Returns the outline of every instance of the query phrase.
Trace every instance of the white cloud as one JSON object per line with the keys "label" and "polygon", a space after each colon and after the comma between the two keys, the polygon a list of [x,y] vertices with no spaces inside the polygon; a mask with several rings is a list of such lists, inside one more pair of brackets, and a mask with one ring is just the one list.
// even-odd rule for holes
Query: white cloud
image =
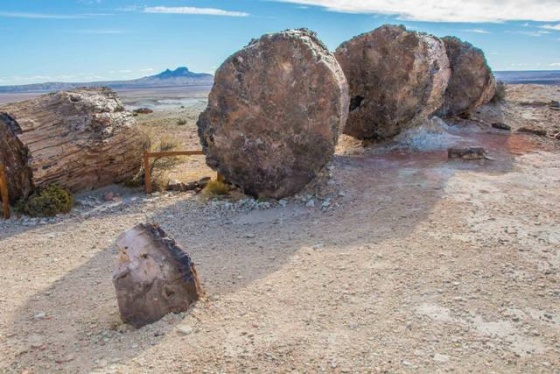
{"label": "white cloud", "polygon": [[159,6],[155,7],[145,7],[144,10],[145,13],[175,14],[205,15],[221,16],[238,17],[246,17],[250,15],[244,12],[232,11],[228,11],[220,9],[210,8],[183,7],[172,7]]}
{"label": "white cloud", "polygon": [[147,72],[151,72],[155,70],[152,68],[143,68],[145,69],[141,69],[138,71],[142,73]]}
{"label": "white cloud", "polygon": [[524,35],[534,37],[540,37],[545,35],[550,34],[550,32],[545,30],[538,30],[536,31],[512,31],[508,33],[510,33]]}
{"label": "white cloud", "polygon": [[557,63],[551,63],[550,66],[555,67],[560,67],[560,62],[555,62]]}
{"label": "white cloud", "polygon": [[108,16],[113,14],[96,13],[74,14],[60,14],[38,13],[12,12],[8,12],[0,11],[0,17],[16,18],[33,19],[73,19],[88,18],[100,16]]}
{"label": "white cloud", "polygon": [[554,24],[550,24],[548,25],[544,25],[540,27],[543,29],[551,30],[560,31],[560,24],[552,25]]}
{"label": "white cloud", "polygon": [[348,13],[381,14],[393,15],[405,20],[437,22],[500,22],[518,20],[529,20],[547,22],[555,22],[560,20],[560,2],[556,0],[472,0],[468,1],[462,0],[403,0],[399,1],[389,0],[364,0],[360,1],[352,0],[273,0],[275,1],[323,7],[331,11]]}
{"label": "white cloud", "polygon": [[127,74],[132,73],[132,70],[128,69],[123,69],[125,70],[119,70],[119,73],[122,73]]}
{"label": "white cloud", "polygon": [[478,28],[474,29],[466,29],[462,31],[466,32],[482,34],[490,34],[490,32],[486,30]]}

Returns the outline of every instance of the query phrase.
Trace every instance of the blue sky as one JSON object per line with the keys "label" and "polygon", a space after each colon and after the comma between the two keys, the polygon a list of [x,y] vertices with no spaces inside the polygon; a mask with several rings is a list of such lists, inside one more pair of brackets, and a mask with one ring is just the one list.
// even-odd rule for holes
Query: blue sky
{"label": "blue sky", "polygon": [[0,85],[24,84],[51,81],[76,81],[80,82],[136,78],[157,73],[167,68],[186,66],[194,72],[212,72],[231,54],[262,34],[292,28],[306,27],[315,31],[331,50],[347,39],[387,23],[402,24],[413,30],[424,31],[438,36],[455,35],[484,50],[493,70],[560,70],[560,0],[252,0],[1,0],[0,5],[0,43],[4,51],[0,64]]}

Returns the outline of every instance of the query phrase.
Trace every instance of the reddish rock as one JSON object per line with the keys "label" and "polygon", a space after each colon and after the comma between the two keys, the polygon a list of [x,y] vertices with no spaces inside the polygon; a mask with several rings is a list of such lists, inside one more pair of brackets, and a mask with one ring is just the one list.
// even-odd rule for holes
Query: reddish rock
{"label": "reddish rock", "polygon": [[483,51],[455,37],[444,37],[442,40],[444,43],[450,63],[452,73],[446,90],[442,107],[438,111],[438,115],[445,117],[452,117],[456,116],[467,115],[482,105],[486,104],[493,98],[496,91],[496,81],[486,61]]}
{"label": "reddish rock", "polygon": [[206,157],[207,164],[231,182],[243,187],[246,193],[256,196],[279,198],[296,193],[315,177],[317,172],[331,159],[340,133],[346,120],[348,107],[348,89],[345,77],[334,57],[312,32],[302,29],[264,35],[230,57],[217,70],[207,109],[202,113],[197,123],[200,138]]}
{"label": "reddish rock", "polygon": [[404,129],[412,127],[422,122],[442,105],[444,92],[450,75],[449,62],[442,42],[433,36],[421,33],[407,31],[404,26],[385,25],[375,30],[355,37],[343,43],[337,48],[335,55],[345,73],[348,80],[351,100],[349,117],[343,132],[359,139],[381,139],[395,136]]}

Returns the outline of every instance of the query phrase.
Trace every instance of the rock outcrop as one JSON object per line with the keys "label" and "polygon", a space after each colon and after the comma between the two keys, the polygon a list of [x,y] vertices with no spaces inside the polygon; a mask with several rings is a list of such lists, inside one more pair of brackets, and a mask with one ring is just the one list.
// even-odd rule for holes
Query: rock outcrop
{"label": "rock outcrop", "polygon": [[449,63],[443,43],[435,37],[427,34],[408,31],[404,26],[385,25],[375,30],[355,37],[343,43],[337,48],[335,55],[347,77],[350,91],[350,113],[343,132],[359,139],[377,140],[395,136],[404,129],[412,127],[420,123],[437,110],[443,104],[443,97],[450,74]]}
{"label": "rock outcrop", "polygon": [[444,117],[451,117],[465,115],[473,111],[480,106],[489,102],[494,96],[496,89],[496,81],[486,61],[483,51],[455,37],[444,37],[442,40],[445,45],[446,51],[449,59],[452,72],[444,98],[444,102],[442,106],[438,111],[438,115]]}
{"label": "rock outcrop", "polygon": [[137,172],[141,164],[143,150],[147,144],[147,140],[135,127],[136,123],[131,113],[125,111],[120,101],[114,92],[106,88],[92,88],[44,95],[34,99],[0,106],[0,159],[6,166],[9,192],[11,201],[26,197],[36,188],[53,184],[75,191],[90,189],[121,181]]}
{"label": "rock outcrop", "polygon": [[230,57],[217,70],[207,109],[202,113],[197,123],[201,143],[209,166],[220,173],[229,181],[243,187],[246,193],[256,196],[279,198],[296,193],[315,177],[316,173],[331,159],[340,133],[346,120],[348,109],[348,89],[345,77],[334,57],[312,32],[302,29],[264,35]]}

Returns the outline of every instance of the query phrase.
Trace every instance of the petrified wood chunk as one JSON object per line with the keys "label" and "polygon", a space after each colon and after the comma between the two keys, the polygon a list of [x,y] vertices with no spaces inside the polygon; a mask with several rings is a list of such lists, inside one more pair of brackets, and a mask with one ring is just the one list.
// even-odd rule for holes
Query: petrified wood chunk
{"label": "petrified wood chunk", "polygon": [[474,160],[477,159],[484,159],[493,160],[489,157],[488,157],[485,149],[481,147],[470,147],[464,148],[454,147],[448,149],[448,159],[453,159]]}
{"label": "petrified wood chunk", "polygon": [[427,34],[408,31],[402,26],[385,25],[372,31],[355,37],[341,44],[336,50],[335,55],[348,79],[351,100],[348,120],[344,129],[345,134],[364,140],[374,140],[392,137],[404,130],[422,122],[442,105],[443,97],[450,74],[449,63],[443,43],[435,37]]}
{"label": "petrified wood chunk", "polygon": [[501,122],[495,122],[497,123],[493,123],[490,125],[494,128],[502,130],[511,131],[511,126]]}
{"label": "petrified wood chunk", "polygon": [[120,314],[123,321],[135,327],[140,327],[154,322],[171,312],[176,312],[186,311],[190,305],[199,299],[203,294],[194,264],[187,253],[157,225],[147,224],[140,224],[122,233],[117,239],[116,244],[120,251],[118,269],[113,276],[113,281],[116,291]]}
{"label": "petrified wood chunk", "polygon": [[448,117],[464,115],[470,113],[480,106],[489,102],[494,96],[496,88],[496,81],[486,61],[483,51],[455,37],[444,37],[442,40],[445,46],[449,60],[452,72],[444,98],[444,102],[442,106],[438,111],[438,115]]}
{"label": "petrified wood chunk", "polygon": [[264,35],[230,57],[217,69],[214,85],[209,96],[208,108],[200,115],[197,125],[207,164],[231,182],[244,188],[245,192],[254,196],[280,198],[296,193],[315,177],[317,172],[332,158],[338,138],[347,117],[348,107],[348,89],[346,79],[335,58],[311,31],[303,29]]}
{"label": "petrified wood chunk", "polygon": [[547,131],[543,129],[538,129],[527,127],[520,127],[517,131],[522,133],[526,133],[535,135],[540,136],[545,136],[547,135]]}
{"label": "petrified wood chunk", "polygon": [[55,184],[73,191],[90,189],[121,181],[135,174],[140,167],[143,150],[147,143],[147,138],[136,129],[136,123],[131,113],[125,111],[120,101],[114,92],[106,88],[93,88],[48,94],[30,100],[0,106],[0,159],[6,166],[11,201],[28,196],[34,188]]}

